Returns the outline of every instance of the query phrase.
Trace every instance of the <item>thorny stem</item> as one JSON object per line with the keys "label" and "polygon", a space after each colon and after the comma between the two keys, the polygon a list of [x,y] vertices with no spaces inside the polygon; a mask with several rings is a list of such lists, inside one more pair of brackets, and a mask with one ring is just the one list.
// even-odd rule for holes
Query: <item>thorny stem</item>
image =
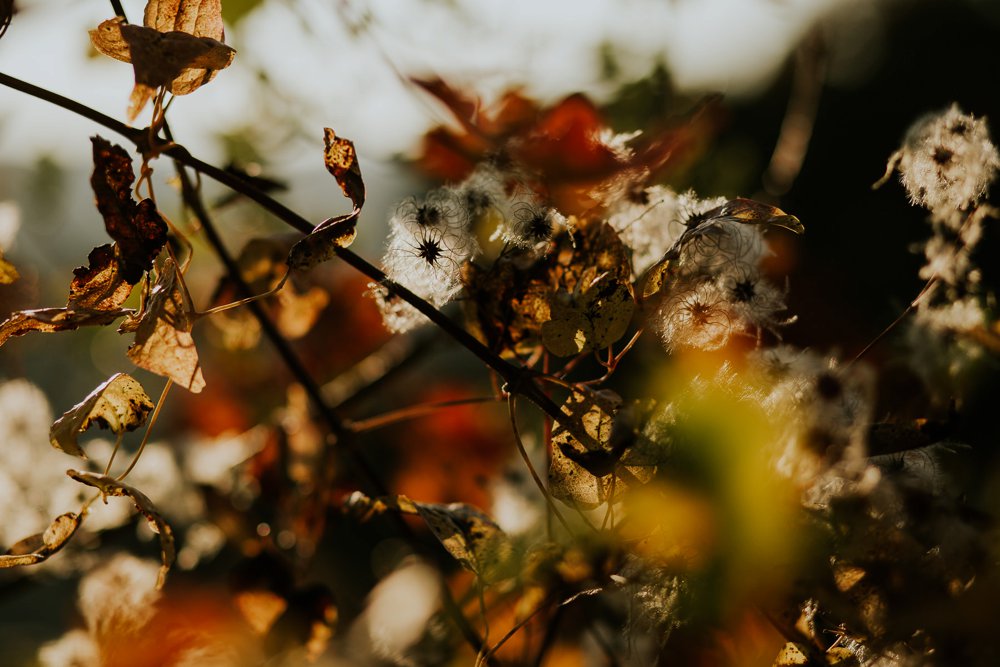
{"label": "thorny stem", "polygon": [[[128,139],[144,154],[163,154],[248,197],[277,218],[304,234],[310,234],[315,227],[310,222],[243,179],[195,157],[180,144],[151,145],[151,139],[144,130],[131,127],[74,100],[0,72],[0,85],[4,85],[78,114]],[[429,303],[403,286],[389,279],[384,272],[347,248],[336,247],[335,254],[343,261],[370,279],[381,284],[412,306],[503,378],[512,392],[520,394],[535,404],[555,420],[566,419],[557,406],[535,383],[532,370],[510,364]],[[569,424],[570,431],[579,431],[575,424]]]}

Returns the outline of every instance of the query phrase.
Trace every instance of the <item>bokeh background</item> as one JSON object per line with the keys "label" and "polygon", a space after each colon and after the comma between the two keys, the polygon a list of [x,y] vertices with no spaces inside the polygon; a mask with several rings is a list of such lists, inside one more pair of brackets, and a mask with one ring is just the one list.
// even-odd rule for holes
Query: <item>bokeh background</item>
{"label": "bokeh background", "polygon": [[[387,216],[399,200],[438,184],[419,160],[427,132],[453,122],[447,110],[409,79],[438,77],[489,105],[511,89],[547,107],[576,92],[594,99],[616,131],[660,133],[707,94],[723,95],[694,156],[663,175],[675,189],[694,187],[701,196],[747,196],[771,202],[802,219],[807,231],[801,238],[776,237],[779,267],[790,279],[790,310],[800,318],[782,332],[789,343],[852,356],[898,315],[922,285],[916,274],[922,260],[910,247],[928,236],[923,211],[910,207],[896,182],[871,190],[914,119],[956,102],[969,113],[1000,120],[1000,5],[990,0],[586,0],[571,2],[440,0],[337,1],[224,0],[227,40],[239,53],[232,67],[203,89],[172,104],[169,117],[177,140],[205,160],[254,170],[285,185],[277,197],[314,222],[346,210],[346,203],[322,164],[322,127],[329,126],[358,147],[369,195],[355,248],[374,262],[381,253]],[[8,89],[0,89],[0,246],[23,275],[18,284],[0,287],[0,312],[62,304],[72,268],[106,238],[89,189],[91,122]],[[64,0],[24,0],[0,46],[0,70],[124,119],[132,69],[93,52],[86,31],[113,14],[108,3]],[[402,432],[389,430],[370,443],[373,458],[389,462],[396,490],[430,501],[487,502],[486,480],[498,473],[510,453],[501,409],[473,407],[420,423],[408,438],[428,445],[418,452],[393,445]],[[223,351],[218,331],[196,330],[209,388],[200,397],[174,392],[155,436],[165,442],[244,431],[286,404],[287,374],[264,343],[245,351]],[[26,378],[41,388],[56,415],[67,409],[113,372],[134,370],[123,354],[126,344],[113,330],[14,338],[0,352],[0,378]],[[332,296],[314,332],[295,343],[321,382],[331,381],[387,340],[360,278],[331,263],[311,278]],[[7,664],[30,664],[38,646],[76,623],[74,577],[0,577],[0,641]],[[421,349],[391,381],[346,407],[359,417],[424,399],[489,393],[486,375],[471,357],[426,332],[413,343]],[[335,588],[344,618],[358,613],[391,545],[358,533],[354,547],[329,552],[316,576]],[[222,208],[217,219],[235,252],[248,238],[285,232],[279,223],[240,200]],[[196,304],[207,305],[221,271],[203,246],[189,278]],[[239,554],[225,551],[184,576],[192,583],[226,571]],[[643,361],[659,351],[647,340],[615,382],[646,381]],[[168,216],[182,217],[166,168],[156,175],[161,208]],[[134,530],[121,528],[106,544],[132,545]],[[151,396],[163,386],[159,378],[137,372]],[[144,2],[123,2],[130,17],[139,19]],[[206,182],[208,199],[219,202],[227,193]],[[996,261],[982,262],[987,281],[996,281]],[[771,167],[777,149],[790,168],[783,173]],[[887,365],[891,347],[872,352]],[[888,376],[904,388],[911,378]]]}

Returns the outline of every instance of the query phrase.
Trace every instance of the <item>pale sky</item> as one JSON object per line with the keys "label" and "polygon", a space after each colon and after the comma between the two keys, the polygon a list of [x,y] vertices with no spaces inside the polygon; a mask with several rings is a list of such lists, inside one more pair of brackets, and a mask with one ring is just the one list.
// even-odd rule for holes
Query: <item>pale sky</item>
{"label": "pale sky", "polygon": [[[212,137],[222,130],[255,123],[265,102],[255,96],[256,70],[263,70],[281,91],[282,103],[308,127],[330,126],[356,142],[363,157],[380,161],[411,150],[426,129],[448,118],[432,101],[402,84],[399,74],[436,74],[459,85],[470,85],[488,98],[513,85],[523,85],[528,94],[549,101],[579,90],[599,99],[614,88],[600,79],[599,44],[611,45],[623,70],[621,80],[632,80],[647,74],[659,57],[665,59],[677,84],[686,91],[722,91],[735,96],[751,92],[774,77],[797,39],[818,19],[853,0],[546,0],[455,0],[448,2],[385,0],[343,2],[328,0],[267,0],[226,35],[238,53],[233,65],[196,93],[177,99],[169,112],[172,124],[195,153],[214,160],[222,157]],[[113,15],[109,3],[93,0],[25,0],[8,33],[0,41],[0,70],[69,96],[123,120],[133,77],[130,66],[101,56],[90,57],[87,30]],[[0,92],[0,164],[25,164],[44,151],[69,165],[89,162],[89,152],[76,149],[80,139],[96,132],[94,124],[4,88]],[[371,14],[366,29],[352,37],[345,23],[364,20],[359,7]],[[141,19],[143,0],[123,2],[133,22]],[[148,109],[136,123],[148,120]]]}

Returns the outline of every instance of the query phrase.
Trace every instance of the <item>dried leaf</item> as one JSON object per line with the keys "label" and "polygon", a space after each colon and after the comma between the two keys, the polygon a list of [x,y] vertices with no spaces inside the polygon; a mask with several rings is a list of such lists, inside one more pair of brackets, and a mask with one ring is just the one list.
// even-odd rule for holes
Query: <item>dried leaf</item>
{"label": "dried leaf", "polygon": [[489,516],[473,506],[463,503],[440,504],[416,502],[404,495],[393,497],[371,498],[359,492],[354,492],[345,503],[350,510],[363,512],[362,520],[389,510],[420,516],[443,546],[463,567],[485,579],[489,579],[509,555],[511,550],[509,538]]}
{"label": "dried leaf", "polygon": [[573,294],[564,291],[556,294],[550,304],[550,320],[544,323],[541,330],[543,345],[556,356],[571,356],[592,350],[606,348],[623,336],[626,332],[635,308],[635,303],[628,283],[610,277],[603,274],[581,294]]}
{"label": "dried leaf", "polygon": [[72,309],[113,310],[118,309],[130,296],[134,284],[125,279],[117,254],[116,246],[106,244],[93,249],[88,256],[88,266],[74,269],[74,278],[70,286],[68,305]]}
{"label": "dried leaf", "polygon": [[43,533],[34,535],[18,542],[10,548],[6,554],[0,555],[0,569],[37,564],[47,559],[62,548],[76,532],[82,522],[84,514],[68,513],[58,516]]}
{"label": "dried leaf", "polygon": [[797,665],[809,665],[810,661],[808,656],[809,650],[805,645],[792,642],[787,642],[776,657],[772,667],[791,667]]}
{"label": "dried leaf", "polygon": [[220,41],[224,39],[224,27],[222,17],[222,0],[149,0],[145,8],[143,25],[161,32],[180,31],[200,37],[209,37]]}
{"label": "dried leaf", "polygon": [[118,60],[132,63],[136,82],[131,96],[128,117],[131,123],[155,93],[155,89],[164,86],[175,95],[189,94],[212,79],[218,70],[229,67],[235,55],[235,51],[217,39],[176,31],[162,32],[153,28],[126,24],[120,16],[103,22],[94,30],[90,31],[91,40],[95,48],[102,53]]}
{"label": "dried leaf", "polygon": [[57,332],[74,330],[82,326],[101,326],[109,324],[118,318],[133,313],[131,309],[120,309],[111,311],[97,310],[77,310],[69,308],[46,308],[31,310],[19,311],[11,314],[4,322],[0,323],[0,347],[12,336],[20,336],[32,331],[45,332]]}
{"label": "dried leaf", "polygon": [[69,469],[66,474],[71,478],[81,483],[99,489],[104,496],[129,497],[137,509],[146,519],[151,529],[159,535],[162,564],[159,573],[156,589],[161,589],[165,582],[166,576],[170,569],[175,558],[175,545],[171,527],[162,517],[150,499],[138,490],[111,477],[83,471]]}
{"label": "dried leaf", "polygon": [[552,436],[552,447],[549,478],[552,495],[571,504],[592,508],[609,501],[615,501],[630,487],[646,483],[656,471],[656,453],[638,446],[637,437],[642,425],[637,413],[649,413],[651,406],[640,409],[634,404],[621,409],[621,398],[609,390],[593,392],[576,392],[568,397],[561,410],[583,427],[587,440],[582,443],[563,423],[557,423]]}
{"label": "dried leaf", "polygon": [[149,198],[137,203],[132,199],[132,185],[134,181],[131,158],[124,149],[96,135],[92,137],[94,170],[90,181],[96,197],[97,207],[104,219],[107,232],[117,244],[122,277],[131,284],[138,283],[144,272],[149,270],[167,239],[167,226],[157,211],[154,203]]}
{"label": "dried leaf", "polygon": [[345,196],[351,199],[354,209],[348,214],[328,219],[319,224],[312,232],[293,246],[288,258],[288,264],[293,270],[304,271],[335,257],[337,249],[349,247],[357,235],[356,224],[365,200],[365,188],[353,143],[349,140],[338,137],[331,128],[324,128],[325,151],[324,156],[326,167],[335,177]]}
{"label": "dried leaf", "polygon": [[192,314],[193,310],[190,299],[180,279],[176,264],[168,257],[163,264],[135,331],[135,342],[128,348],[127,355],[137,366],[170,379],[194,393],[199,393],[205,384],[202,374],[197,350],[190,332],[193,326]]}
{"label": "dried leaf", "polygon": [[81,402],[65,413],[50,428],[50,441],[53,446],[69,454],[87,458],[85,453],[78,443],[78,434],[88,429],[91,425],[110,430],[116,434],[134,430],[143,425],[154,405],[138,381],[124,373],[117,373],[96,388]]}
{"label": "dried leaf", "polygon": [[0,285],[8,285],[17,281],[20,277],[20,276],[15,266],[5,259],[4,260],[2,249],[0,249]]}

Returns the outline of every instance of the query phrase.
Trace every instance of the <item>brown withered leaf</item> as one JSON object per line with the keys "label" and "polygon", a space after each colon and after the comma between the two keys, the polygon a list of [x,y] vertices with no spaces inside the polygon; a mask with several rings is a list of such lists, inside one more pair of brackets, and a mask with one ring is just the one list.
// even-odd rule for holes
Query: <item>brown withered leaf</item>
{"label": "brown withered leaf", "polygon": [[511,545],[508,537],[490,517],[474,506],[464,503],[441,504],[416,502],[404,495],[389,497],[371,498],[360,492],[354,492],[345,502],[345,507],[351,511],[360,512],[363,520],[389,510],[419,516],[452,557],[468,570],[485,579],[490,579],[511,553]]}
{"label": "brown withered leaf", "polygon": [[224,27],[222,17],[222,0],[149,0],[145,8],[143,25],[161,32],[180,31],[200,37],[209,37],[220,41],[224,40]]}
{"label": "brown withered leaf", "polygon": [[106,244],[93,249],[88,256],[88,266],[74,269],[74,277],[71,283],[68,306],[75,309],[112,310],[118,309],[130,296],[134,284],[125,279],[117,254],[116,245]]}
{"label": "brown withered leaf", "polygon": [[194,393],[199,393],[205,384],[196,347],[190,332],[193,326],[193,309],[189,296],[180,279],[176,263],[169,257],[164,260],[157,279],[135,329],[135,341],[128,349],[127,356],[139,367],[170,379]]}
{"label": "brown withered leaf", "polygon": [[0,324],[0,347],[11,337],[23,335],[33,331],[49,333],[74,330],[82,326],[101,326],[109,324],[120,317],[126,316],[133,312],[129,309],[103,310],[78,310],[70,308],[46,308],[40,309],[19,311],[12,314]]}
{"label": "brown withered leaf", "polygon": [[127,431],[132,431],[144,424],[154,405],[138,381],[124,373],[117,373],[96,388],[82,401],[61,416],[50,428],[50,441],[53,446],[69,454],[87,458],[85,453],[78,443],[78,435],[93,425],[109,430],[117,435]]}
{"label": "brown withered leaf", "polygon": [[131,284],[138,283],[144,272],[149,270],[166,241],[168,228],[156,209],[155,205],[149,198],[136,203],[132,196],[132,185],[134,181],[131,158],[122,147],[112,144],[99,136],[92,137],[94,170],[90,181],[95,194],[97,207],[104,220],[107,232],[117,245],[122,277]]}
{"label": "brown withered leaf", "polygon": [[111,477],[83,471],[69,469],[66,474],[71,478],[83,484],[96,488],[105,496],[127,497],[131,499],[138,512],[144,516],[153,532],[159,535],[162,563],[159,573],[156,588],[161,589],[165,582],[166,577],[175,559],[175,542],[170,525],[165,521],[149,498],[139,490]]}
{"label": "brown withered leaf", "polygon": [[19,273],[16,269],[16,267],[4,258],[3,255],[2,249],[0,249],[0,285],[8,285],[17,281],[20,277]]}
{"label": "brown withered leaf", "polygon": [[150,27],[125,24],[120,16],[103,22],[94,30],[90,31],[91,40],[95,48],[102,53],[118,60],[132,63],[135,76],[135,86],[131,95],[128,116],[130,122],[135,119],[160,86],[164,86],[175,95],[189,94],[212,79],[217,71],[230,66],[236,51],[215,38],[178,31],[162,32]]}
{"label": "brown withered leaf", "polygon": [[621,427],[632,420],[618,418],[622,402],[620,397],[608,390],[577,392],[570,395],[562,407],[562,411],[581,424],[588,439],[582,443],[562,423],[557,423],[552,436],[552,448],[549,472],[550,487],[553,497],[589,509],[608,501],[616,501],[627,488],[647,482],[655,472],[653,462],[638,448],[633,449],[635,438],[634,426]]}
{"label": "brown withered leaf", "polygon": [[340,186],[345,196],[350,199],[356,210],[360,210],[365,200],[365,187],[353,142],[347,139],[337,136],[332,128],[324,128],[324,142],[325,146],[324,159],[327,170],[333,175]]}
{"label": "brown withered leaf", "polygon": [[66,513],[56,518],[44,532],[24,539],[16,543],[8,550],[6,554],[0,555],[0,569],[37,564],[47,559],[61,549],[72,537],[82,522],[84,514]]}
{"label": "brown withered leaf", "polygon": [[336,256],[337,249],[349,247],[357,235],[356,224],[365,200],[365,188],[353,142],[337,136],[331,128],[324,128],[324,141],[325,145],[324,160],[327,168],[337,181],[346,197],[350,199],[354,207],[350,213],[325,220],[314,228],[312,232],[293,246],[288,256],[288,264],[293,270],[305,271]]}
{"label": "brown withered leaf", "polygon": [[16,11],[14,4],[14,0],[0,0],[0,38],[4,35],[11,22],[13,15]]}

